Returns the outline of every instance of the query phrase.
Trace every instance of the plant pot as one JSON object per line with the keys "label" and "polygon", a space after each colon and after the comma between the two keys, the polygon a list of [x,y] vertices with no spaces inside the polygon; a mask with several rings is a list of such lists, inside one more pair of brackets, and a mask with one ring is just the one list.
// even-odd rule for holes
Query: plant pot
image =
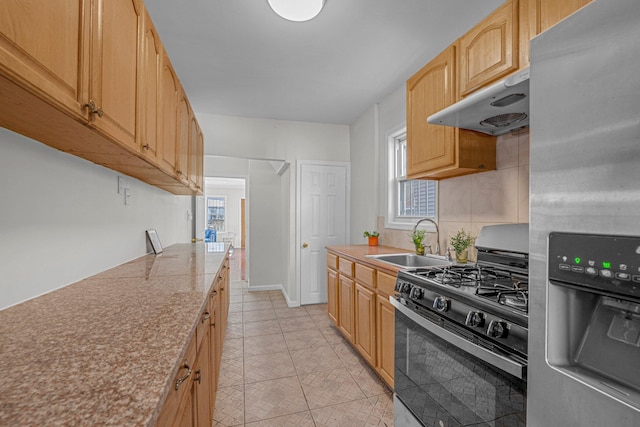
{"label": "plant pot", "polygon": [[423,245],[418,245],[420,246],[416,246],[416,254],[419,255],[425,255],[425,246]]}
{"label": "plant pot", "polygon": [[465,249],[459,252],[456,252],[456,262],[460,264],[466,264],[468,261],[468,249]]}
{"label": "plant pot", "polygon": [[378,246],[379,236],[369,236],[368,239],[368,245],[371,246]]}

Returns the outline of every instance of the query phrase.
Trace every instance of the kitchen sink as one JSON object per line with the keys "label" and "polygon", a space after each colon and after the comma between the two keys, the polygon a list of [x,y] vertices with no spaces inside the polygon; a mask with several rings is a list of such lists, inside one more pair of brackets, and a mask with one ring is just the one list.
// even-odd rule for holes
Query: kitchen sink
{"label": "kitchen sink", "polygon": [[453,264],[444,257],[435,255],[419,255],[411,253],[402,253],[400,254],[367,255],[366,257],[405,268],[427,267],[446,266]]}

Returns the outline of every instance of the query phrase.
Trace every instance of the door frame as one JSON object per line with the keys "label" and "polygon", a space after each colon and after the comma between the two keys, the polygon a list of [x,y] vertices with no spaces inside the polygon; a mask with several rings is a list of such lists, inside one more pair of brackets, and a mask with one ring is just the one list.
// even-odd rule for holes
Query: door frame
{"label": "door frame", "polygon": [[297,299],[297,306],[301,306],[301,255],[302,245],[301,216],[302,182],[302,167],[305,165],[320,166],[345,167],[345,199],[346,197],[345,206],[346,221],[345,228],[345,244],[349,244],[350,238],[350,203],[351,199],[350,194],[351,187],[350,180],[350,162],[317,161],[311,160],[298,160],[296,163],[296,212],[295,216],[296,226],[295,251],[295,264],[296,274],[295,272]]}

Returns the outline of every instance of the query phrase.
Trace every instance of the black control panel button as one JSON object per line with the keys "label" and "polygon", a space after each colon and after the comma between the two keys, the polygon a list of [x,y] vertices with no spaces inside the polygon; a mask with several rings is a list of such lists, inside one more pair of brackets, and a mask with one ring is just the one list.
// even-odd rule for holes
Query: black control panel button
{"label": "black control panel button", "polygon": [[630,281],[631,279],[631,275],[627,273],[618,272],[616,273],[615,274],[615,278],[621,280],[626,281]]}
{"label": "black control panel button", "polygon": [[572,266],[571,271],[578,273],[584,273],[584,267],[580,266]]}
{"label": "black control panel button", "polygon": [[559,264],[559,269],[565,271],[569,271],[571,270],[571,266],[567,264]]}

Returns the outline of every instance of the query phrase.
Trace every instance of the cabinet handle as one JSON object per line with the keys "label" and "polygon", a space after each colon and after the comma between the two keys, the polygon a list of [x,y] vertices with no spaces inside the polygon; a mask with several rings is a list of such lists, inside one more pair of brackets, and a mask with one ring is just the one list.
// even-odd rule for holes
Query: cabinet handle
{"label": "cabinet handle", "polygon": [[83,107],[87,108],[91,114],[96,114],[100,117],[102,117],[104,113],[102,109],[97,107],[94,100],[89,100]]}
{"label": "cabinet handle", "polygon": [[218,291],[214,289],[212,293],[213,296],[216,296],[218,293]]}
{"label": "cabinet handle", "polygon": [[201,371],[199,368],[196,372],[196,377],[195,375],[194,381],[198,381],[196,382],[201,383]]}
{"label": "cabinet handle", "polygon": [[150,147],[149,144],[146,144],[142,146],[143,149],[148,150],[149,150]]}
{"label": "cabinet handle", "polygon": [[175,390],[178,390],[181,384],[188,379],[188,378],[192,373],[192,369],[186,362],[181,369],[187,369],[187,373],[182,377],[176,380]]}
{"label": "cabinet handle", "polygon": [[203,323],[211,317],[210,313],[209,312],[205,312],[203,317],[201,321]]}

